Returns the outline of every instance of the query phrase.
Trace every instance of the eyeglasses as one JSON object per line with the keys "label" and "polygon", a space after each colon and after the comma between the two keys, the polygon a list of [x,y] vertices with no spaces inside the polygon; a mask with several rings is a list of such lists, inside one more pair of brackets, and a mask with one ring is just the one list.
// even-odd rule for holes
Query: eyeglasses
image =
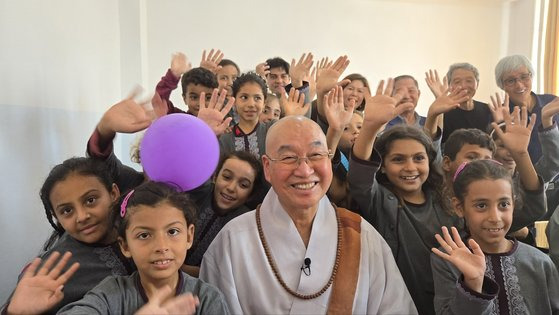
{"label": "eyeglasses", "polygon": [[530,73],[521,74],[519,78],[510,78],[503,80],[504,85],[510,87],[514,86],[519,81],[525,84],[529,83],[532,77],[532,74]]}
{"label": "eyeglasses", "polygon": [[331,159],[334,154],[329,152],[317,152],[304,157],[300,157],[295,155],[286,155],[275,159],[268,156],[268,159],[273,162],[278,162],[287,166],[295,167],[299,166],[302,161],[305,161],[309,165],[313,165],[313,164],[324,160],[327,158]]}

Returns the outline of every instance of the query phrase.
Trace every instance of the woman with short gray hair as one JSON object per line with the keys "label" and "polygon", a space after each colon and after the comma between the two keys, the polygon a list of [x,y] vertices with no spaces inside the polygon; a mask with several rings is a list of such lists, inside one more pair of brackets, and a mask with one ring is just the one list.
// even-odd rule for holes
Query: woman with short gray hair
{"label": "woman with short gray hair", "polygon": [[[495,67],[495,77],[497,85],[509,95],[510,103],[509,101],[510,112],[515,106],[526,107],[530,114],[536,114],[535,130],[532,133],[528,149],[532,162],[536,163],[543,155],[540,140],[556,128],[559,123],[559,116],[555,114],[559,113],[559,98],[551,94],[537,94],[532,91],[532,80],[535,74],[534,69],[530,61],[525,56],[519,55],[513,55],[502,58]],[[549,218],[559,203],[559,178],[556,177],[548,187],[547,195],[548,199],[548,213],[545,218]]]}

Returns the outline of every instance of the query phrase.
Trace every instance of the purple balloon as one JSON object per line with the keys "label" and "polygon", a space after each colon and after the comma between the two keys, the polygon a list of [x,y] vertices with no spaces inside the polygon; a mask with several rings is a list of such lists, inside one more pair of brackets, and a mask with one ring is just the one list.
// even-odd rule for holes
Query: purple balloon
{"label": "purple balloon", "polygon": [[198,187],[211,177],[217,165],[219,157],[219,144],[216,136],[210,127],[204,122],[196,117],[186,114],[171,114],[162,117],[153,122],[146,132],[140,146],[141,163],[145,172],[151,180],[172,183],[179,186],[184,192]]}

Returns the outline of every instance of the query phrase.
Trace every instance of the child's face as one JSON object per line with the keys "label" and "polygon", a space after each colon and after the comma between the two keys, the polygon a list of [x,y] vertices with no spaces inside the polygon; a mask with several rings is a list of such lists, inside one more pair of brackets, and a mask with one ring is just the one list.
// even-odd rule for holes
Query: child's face
{"label": "child's face", "polygon": [[219,86],[219,90],[226,89],[227,91],[227,96],[232,96],[232,87],[234,80],[238,77],[239,73],[238,73],[236,68],[232,65],[226,65],[217,71],[217,79]]}
{"label": "child's face", "polygon": [[513,203],[512,188],[510,182],[504,179],[484,179],[472,182],[468,186],[467,194],[464,197],[464,202],[460,203],[456,197],[453,198],[453,202],[458,215],[464,218],[471,234],[471,236],[480,246],[483,251],[487,253],[502,253],[509,250],[511,243],[504,238],[510,228],[512,222],[514,205]]}
{"label": "child's face", "polygon": [[466,143],[462,147],[458,153],[457,153],[454,161],[450,160],[449,156],[443,156],[443,169],[447,177],[453,177],[456,171],[461,164],[465,162],[470,162],[475,160],[486,159],[492,159],[492,152],[487,148],[483,148],[476,144],[471,144]]}
{"label": "child's face", "polygon": [[503,164],[503,165],[509,172],[513,173],[516,167],[516,163],[509,151],[504,145],[502,141],[500,139],[496,139],[498,140],[495,140],[496,147],[496,151],[494,155],[494,159],[498,161]]}
{"label": "child's face", "polygon": [[244,204],[250,195],[253,189],[256,175],[256,171],[252,168],[250,164],[237,158],[229,158],[224,163],[216,177],[214,191],[214,199],[219,209],[224,210],[234,209]]}
{"label": "child's face", "polygon": [[111,226],[109,221],[111,204],[118,198],[119,194],[117,186],[113,184],[111,192],[107,190],[97,177],[80,175],[76,173],[72,173],[65,179],[56,183],[51,190],[49,198],[54,210],[54,216],[70,236],[79,241],[90,244],[97,243],[108,243],[113,235],[109,233]]}
{"label": "child's face", "polygon": [[191,83],[187,85],[185,96],[183,98],[185,103],[188,107],[188,112],[196,116],[197,116],[200,108],[200,104],[199,100],[201,92],[205,92],[206,104],[210,100],[212,92],[213,92],[212,88],[211,88],[198,84]]}
{"label": "child's face", "polygon": [[265,103],[264,108],[259,118],[260,122],[265,123],[274,120],[279,120],[281,113],[281,109],[280,104],[278,99],[274,97],[268,97],[268,98]]}
{"label": "child's face", "polygon": [[248,82],[241,86],[235,98],[235,104],[240,120],[241,121],[253,123],[257,123],[260,115],[263,109],[264,103],[264,97],[261,86],[254,82]]}
{"label": "child's face", "polygon": [[347,107],[352,99],[353,100],[355,101],[355,106],[358,107],[363,101],[366,89],[363,82],[360,80],[355,80],[350,83],[343,89],[344,99],[344,105]]}
{"label": "child's face", "polygon": [[363,118],[358,114],[354,113],[351,120],[349,124],[345,127],[339,142],[339,148],[345,151],[349,151],[353,145],[356,139],[360,132],[363,122]]}
{"label": "child's face", "polygon": [[126,257],[132,258],[138,269],[142,283],[156,283],[167,282],[171,284],[172,289],[176,283],[178,275],[177,271],[183,265],[187,251],[192,246],[195,225],[187,223],[183,212],[167,203],[163,202],[153,207],[142,205],[134,207],[130,216],[127,229],[125,233],[126,239],[119,238],[121,250]]}
{"label": "child's face", "polygon": [[290,77],[288,73],[281,66],[276,68],[270,68],[270,72],[267,76],[267,83],[270,89],[276,94],[282,93],[282,89],[290,83]]}
{"label": "child's face", "polygon": [[383,165],[381,171],[384,173],[399,195],[406,200],[417,200],[417,196],[422,196],[422,185],[427,180],[429,173],[429,160],[424,146],[418,141],[410,139],[400,139],[392,142],[389,152],[383,158]]}

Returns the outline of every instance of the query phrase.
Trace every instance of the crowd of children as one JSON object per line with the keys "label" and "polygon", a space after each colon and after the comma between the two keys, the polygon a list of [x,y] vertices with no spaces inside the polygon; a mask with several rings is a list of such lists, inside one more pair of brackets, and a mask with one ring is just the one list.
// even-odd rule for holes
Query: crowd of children
{"label": "crowd of children", "polygon": [[[315,62],[310,52],[290,63],[277,56],[255,66],[254,70],[242,74],[238,65],[218,50],[203,51],[200,67],[193,68],[184,53],[173,54],[170,67],[157,85],[150,110],[130,97],[112,106],[102,117],[87,144],[87,157],[73,157],[52,168],[39,192],[47,219],[54,230],[37,259],[24,268],[16,288],[2,310],[8,314],[30,313],[171,314],[226,314],[230,312],[220,288],[198,279],[200,264],[209,245],[228,222],[260,205],[270,186],[265,182],[260,160],[266,153],[266,136],[271,126],[284,116],[301,115],[317,121],[326,136],[334,178],[328,192],[329,200],[364,217],[386,241],[419,314],[559,314],[559,211],[545,197],[554,193],[559,171],[559,97],[532,93],[533,68],[525,56],[506,56],[495,67],[496,84],[506,92],[503,99],[498,93],[488,104],[474,100],[480,74],[471,63],[452,64],[442,81],[436,70],[426,71],[426,82],[436,98],[424,118],[415,111],[420,93],[416,78],[406,74],[381,82],[374,91],[365,77],[355,72],[340,79],[350,60],[347,56]],[[113,152],[112,142],[118,133],[137,133],[147,128],[155,118],[174,113],[197,116],[212,128],[219,140],[221,159],[213,175],[204,185],[183,193],[171,184],[150,181],[145,174],[122,164]],[[549,249],[536,248],[534,222],[549,219],[547,234]],[[173,104],[169,97],[180,81],[185,106]],[[312,163],[313,156],[281,158],[284,163]],[[142,153],[136,148],[133,154],[140,163]]]}

